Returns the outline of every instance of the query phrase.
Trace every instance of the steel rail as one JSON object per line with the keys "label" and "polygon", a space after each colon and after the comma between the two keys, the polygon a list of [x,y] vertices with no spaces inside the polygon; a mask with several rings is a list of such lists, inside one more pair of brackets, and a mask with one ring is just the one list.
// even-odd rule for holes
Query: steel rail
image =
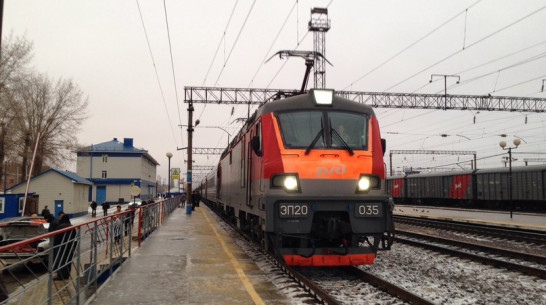
{"label": "steel rail", "polygon": [[356,277],[372,285],[377,288],[386,292],[402,300],[411,304],[418,305],[433,305],[436,304],[419,296],[403,288],[385,280],[380,277],[356,267],[345,267],[346,271]]}
{"label": "steel rail", "polygon": [[523,242],[542,244],[546,244],[546,232],[544,232],[533,230],[528,230],[487,225],[464,223],[453,221],[420,218],[416,217],[395,215],[393,218],[396,222],[438,228],[447,228],[451,230],[455,230],[477,234],[491,236]]}
{"label": "steel rail", "polygon": [[[288,266],[272,253],[264,250],[263,247],[259,247],[260,251],[287,276],[292,279],[295,283],[301,287],[314,299],[321,304],[336,305],[344,304],[334,298],[325,291],[319,287],[313,282],[292,268]],[[252,238],[247,234],[238,228],[223,214],[219,213],[219,211],[206,202],[205,203],[208,208],[212,211],[248,242],[252,242]]]}
{"label": "steel rail", "polygon": [[496,267],[500,267],[505,268],[510,270],[514,270],[528,275],[535,276],[546,280],[546,270],[532,267],[510,262],[471,253],[448,248],[440,246],[402,238],[396,235],[395,239],[396,241],[414,246],[419,247],[446,254],[468,259],[479,262]]}
{"label": "steel rail", "polygon": [[479,251],[488,252],[494,255],[499,255],[506,256],[512,258],[519,259],[541,264],[546,265],[546,257],[522,252],[504,249],[500,248],[474,244],[456,240],[421,234],[419,233],[402,230],[396,230],[397,235],[400,234],[419,239],[423,239],[438,243],[451,245],[472,250]]}
{"label": "steel rail", "polygon": [[344,304],[337,300],[314,282],[293,268],[288,266],[277,257],[271,253],[267,253],[268,257],[272,259],[272,260],[285,274],[298,283],[305,291],[322,304],[335,305],[339,305]]}

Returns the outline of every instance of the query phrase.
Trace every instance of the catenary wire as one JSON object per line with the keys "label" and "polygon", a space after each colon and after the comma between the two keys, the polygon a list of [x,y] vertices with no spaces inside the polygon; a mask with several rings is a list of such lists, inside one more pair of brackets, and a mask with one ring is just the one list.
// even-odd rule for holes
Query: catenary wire
{"label": "catenary wire", "polygon": [[223,41],[225,40],[225,36],[228,28],[230,24],[236,8],[238,3],[238,0],[237,0],[234,5],[233,7],[227,23],[223,32],[222,38],[220,40],[217,47],[212,60],[210,64],[205,77],[203,81],[202,86],[204,86],[212,67],[214,63],[219,50],[221,46]]}
{"label": "catenary wire", "polygon": [[296,0],[294,4],[291,8],[289,12],[276,35],[271,44],[260,63],[248,86],[246,87],[251,87],[256,77],[260,70],[263,66],[266,60],[269,55],[271,50],[276,42],[285,26],[298,2],[297,0]]}
{"label": "catenary wire", "polygon": [[483,0],[478,0],[464,10],[456,14],[452,17],[424,35],[420,38],[409,45],[384,61],[357,79],[342,89],[345,90],[366,77],[372,73],[376,71],[414,46],[434,33],[440,29],[454,20],[462,14],[466,13],[469,9],[481,2]]}
{"label": "catenary wire", "polygon": [[167,36],[169,44],[169,48],[171,64],[172,71],[173,77],[173,81],[175,90],[175,94],[177,106],[179,122],[179,126],[180,125],[182,124],[180,112],[180,107],[178,95],[178,94],[175,71],[174,66],[174,62],[172,52],[172,48],[170,34],[167,12],[165,0],[163,0],[165,19],[166,26],[167,30]]}
{"label": "catenary wire", "polygon": [[139,14],[144,32],[146,39],[150,55],[154,69],[156,77],[159,87],[163,103],[171,131],[174,140],[176,145],[178,146],[178,143],[176,138],[171,120],[169,114],[163,90],[161,84],[154,58],[149,40],[140,7],[138,0],[135,0],[137,5]]}
{"label": "catenary wire", "polygon": [[[222,66],[222,68],[215,82],[214,81],[214,86],[217,86],[220,79],[226,66],[237,43],[244,29],[257,0],[254,0],[246,16],[244,21],[234,42],[227,57],[224,62]],[[207,106],[207,104],[205,104],[202,109],[197,119],[201,119],[202,116]]]}
{"label": "catenary wire", "polygon": [[546,8],[546,5],[512,22],[470,44],[464,49],[459,50],[454,52],[430,65],[422,69],[408,77],[397,83],[382,91],[388,91],[411,79],[416,76],[430,69],[462,52],[467,50],[472,47],[500,33],[509,28],[534,15],[538,13]]}

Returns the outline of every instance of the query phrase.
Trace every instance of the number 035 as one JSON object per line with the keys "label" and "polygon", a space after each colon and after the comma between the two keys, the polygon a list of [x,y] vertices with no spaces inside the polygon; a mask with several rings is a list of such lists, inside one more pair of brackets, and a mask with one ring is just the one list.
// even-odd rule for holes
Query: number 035
{"label": "number 035", "polygon": [[378,204],[368,204],[366,205],[359,205],[357,211],[359,216],[381,216],[381,206]]}

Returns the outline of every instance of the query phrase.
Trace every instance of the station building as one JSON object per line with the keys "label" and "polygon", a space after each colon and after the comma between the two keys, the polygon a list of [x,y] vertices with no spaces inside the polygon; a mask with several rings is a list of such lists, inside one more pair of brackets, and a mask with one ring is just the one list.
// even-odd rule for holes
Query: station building
{"label": "station building", "polygon": [[144,200],[154,197],[157,193],[156,178],[156,169],[159,164],[146,150],[134,147],[132,138],[124,138],[122,143],[115,138],[111,141],[91,145],[78,150],[77,153],[77,175],[84,177],[94,184],[88,188],[87,201],[96,201],[99,205],[106,200],[108,203],[127,202],[131,200],[132,196],[131,190],[135,191],[135,186],[140,189],[140,197]]}
{"label": "station building", "polygon": [[[25,210],[25,215],[39,214],[43,208],[47,205],[51,213],[56,215],[60,210],[72,217],[77,217],[87,214],[88,210],[88,200],[87,195],[92,183],[86,179],[73,172],[60,170],[51,168],[34,176],[30,180]],[[2,195],[0,210],[0,218],[20,216],[23,210],[24,194],[28,183],[24,181],[9,189],[9,193]]]}

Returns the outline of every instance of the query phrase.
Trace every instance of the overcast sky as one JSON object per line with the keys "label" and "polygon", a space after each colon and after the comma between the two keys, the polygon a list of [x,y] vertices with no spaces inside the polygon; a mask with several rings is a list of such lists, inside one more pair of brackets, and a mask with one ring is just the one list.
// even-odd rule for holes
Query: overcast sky
{"label": "overcast sky", "polygon": [[[326,57],[333,65],[326,68],[327,87],[338,90],[440,93],[444,90],[443,80],[437,79],[429,85],[431,74],[457,74],[462,82],[457,86],[454,79],[448,78],[448,93],[546,98],[540,87],[546,77],[546,4],[543,0],[503,1],[499,0],[393,1],[335,0],[331,1],[227,0],[161,1],[135,0],[5,0],[3,35],[24,36],[34,44],[33,67],[53,78],[72,78],[89,98],[89,119],[84,122],[78,136],[80,144],[87,145],[128,137],[134,139],[134,146],[148,150],[160,164],[158,174],[165,178],[167,171],[167,152],[175,153],[170,166],[184,168],[185,151],[176,150],[187,145],[187,134],[179,125],[187,123],[187,106],[184,102],[184,86],[206,86],[299,89],[305,68],[303,59],[280,60],[277,56],[264,64],[276,51],[290,49],[313,50],[313,36],[307,29],[311,7],[327,7],[332,29],[326,34]],[[515,152],[528,154],[515,154],[514,166],[522,165],[524,158],[545,158],[546,144],[546,114],[527,113],[375,109],[389,149],[473,150],[478,152],[478,167],[502,166],[499,143],[504,133],[509,144],[517,136],[524,141]],[[235,136],[241,124],[231,122],[246,115],[246,107],[225,106],[196,104],[195,118],[199,118],[202,126],[220,126]],[[394,157],[393,167],[416,166],[435,167],[471,159],[467,157],[407,155]],[[225,147],[228,133],[214,128],[196,128],[195,147]],[[213,165],[219,157],[196,155],[196,165]],[[75,164],[69,164],[68,169],[75,170]],[[176,97],[173,66],[178,97]]]}

